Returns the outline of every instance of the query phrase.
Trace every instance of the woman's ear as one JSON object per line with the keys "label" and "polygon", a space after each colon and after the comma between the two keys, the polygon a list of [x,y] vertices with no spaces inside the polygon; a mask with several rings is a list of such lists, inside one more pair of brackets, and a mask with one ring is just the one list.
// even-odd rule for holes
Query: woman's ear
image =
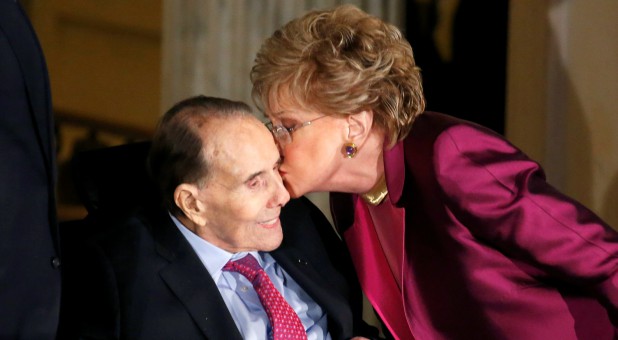
{"label": "woman's ear", "polygon": [[358,113],[352,114],[347,116],[347,121],[349,130],[348,133],[348,140],[358,145],[362,145],[364,141],[368,136],[370,132],[373,125],[373,115],[374,115],[372,110],[364,110]]}
{"label": "woman's ear", "polygon": [[174,192],[174,202],[190,221],[199,226],[205,225],[205,221],[204,214],[205,206],[199,199],[199,190],[197,186],[193,184],[183,183],[176,188]]}

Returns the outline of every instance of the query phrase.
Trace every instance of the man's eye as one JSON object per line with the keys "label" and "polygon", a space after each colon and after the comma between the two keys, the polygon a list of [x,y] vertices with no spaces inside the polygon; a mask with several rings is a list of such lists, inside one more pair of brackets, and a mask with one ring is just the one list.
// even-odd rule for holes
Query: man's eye
{"label": "man's eye", "polygon": [[257,188],[262,184],[262,180],[257,178],[255,179],[253,179],[247,183],[247,186],[252,189]]}

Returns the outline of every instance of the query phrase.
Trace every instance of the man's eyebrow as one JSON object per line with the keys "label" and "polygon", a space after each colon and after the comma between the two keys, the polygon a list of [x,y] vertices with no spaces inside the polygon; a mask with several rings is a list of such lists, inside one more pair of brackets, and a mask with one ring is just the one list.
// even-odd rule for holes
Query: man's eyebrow
{"label": "man's eyebrow", "polygon": [[[260,176],[266,172],[263,170],[262,170],[254,173],[250,174],[244,182],[245,183],[246,183]],[[281,157],[279,157],[275,163],[274,162],[273,168],[277,168],[281,165],[282,161],[283,161]]]}
{"label": "man's eyebrow", "polygon": [[246,183],[247,183],[251,181],[257,177],[262,176],[260,175],[264,174],[264,170],[260,171],[250,174],[248,178],[243,182]]}

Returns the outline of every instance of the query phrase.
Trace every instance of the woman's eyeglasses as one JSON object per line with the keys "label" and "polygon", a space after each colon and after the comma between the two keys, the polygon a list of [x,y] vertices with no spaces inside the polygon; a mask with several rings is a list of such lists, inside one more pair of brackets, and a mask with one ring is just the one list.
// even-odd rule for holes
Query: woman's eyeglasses
{"label": "woman's eyeglasses", "polygon": [[278,144],[282,147],[292,142],[292,133],[297,130],[303,127],[311,125],[314,121],[328,116],[324,115],[302,123],[297,124],[291,127],[286,127],[279,124],[275,125],[271,122],[265,123],[266,127],[270,130]]}

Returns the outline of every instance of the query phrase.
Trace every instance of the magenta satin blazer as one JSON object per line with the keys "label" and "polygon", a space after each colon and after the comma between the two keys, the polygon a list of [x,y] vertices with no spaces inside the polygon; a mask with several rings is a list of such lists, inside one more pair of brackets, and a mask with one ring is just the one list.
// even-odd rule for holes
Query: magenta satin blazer
{"label": "magenta satin blazer", "polygon": [[372,263],[384,264],[381,249],[365,238],[373,228],[356,195],[331,193],[332,210],[336,226],[347,242],[361,283],[367,294],[377,295],[376,301],[391,312],[382,315],[396,338],[437,339],[513,339],[520,340],[543,339],[614,339],[618,317],[618,234],[588,209],[557,191],[547,183],[541,167],[500,136],[483,127],[442,114],[426,112],[417,119],[410,135],[384,154],[385,170],[390,202],[405,211],[405,223],[400,229],[404,244],[402,257],[401,288],[395,284],[389,269],[367,270]]}

